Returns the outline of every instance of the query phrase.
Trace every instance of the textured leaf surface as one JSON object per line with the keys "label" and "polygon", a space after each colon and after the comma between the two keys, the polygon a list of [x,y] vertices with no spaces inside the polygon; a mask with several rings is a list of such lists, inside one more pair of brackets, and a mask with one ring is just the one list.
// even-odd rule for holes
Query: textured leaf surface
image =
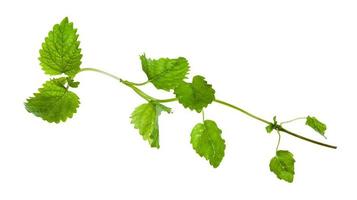
{"label": "textured leaf surface", "polygon": [[284,180],[291,183],[292,181],[293,183],[294,175],[294,165],[295,161],[293,157],[293,154],[288,151],[284,150],[280,150],[276,152],[276,156],[271,159],[270,164],[270,171],[271,171],[276,174],[276,176],[280,179]]}
{"label": "textured leaf surface", "polygon": [[180,104],[181,103],[185,108],[189,108],[192,110],[196,110],[197,112],[201,112],[203,108],[208,106],[215,98],[215,90],[213,89],[211,85],[206,82],[204,77],[200,76],[195,76],[192,81],[192,83],[190,83],[182,82],[177,88],[176,87],[174,92]]}
{"label": "textured leaf surface", "polygon": [[225,146],[225,142],[221,135],[221,130],[217,126],[215,122],[211,120],[205,120],[204,123],[198,123],[193,129],[191,133],[191,143],[194,149],[201,157],[205,157],[213,167],[217,168],[221,162],[224,156]]}
{"label": "textured leaf surface", "polygon": [[78,39],[77,29],[73,29],[73,23],[70,23],[66,17],[60,24],[56,24],[45,39],[45,41],[42,45],[42,49],[40,51],[40,55],[39,60],[42,67],[46,74],[53,75],[58,75],[63,73],[72,77],[80,71],[81,58],[82,58],[81,50],[79,47],[80,43]]}
{"label": "textured leaf surface", "polygon": [[165,58],[155,59],[150,59],[145,57],[147,56],[144,55],[140,56],[143,71],[145,72],[149,80],[156,88],[161,89],[168,91],[175,88],[186,76],[189,70],[189,66],[188,62],[185,58],[181,57],[174,59]]}
{"label": "textured leaf surface", "polygon": [[314,117],[308,116],[306,119],[306,125],[310,126],[312,128],[317,132],[320,133],[324,138],[325,136],[325,132],[327,128],[325,124],[321,122],[316,118]]}
{"label": "textured leaf surface", "polygon": [[134,126],[135,128],[139,130],[140,135],[142,135],[143,139],[148,141],[151,147],[155,147],[158,148],[160,147],[159,142],[159,131],[158,118],[161,112],[163,111],[170,112],[170,108],[167,107],[161,104],[160,104],[153,102],[149,102],[151,103],[146,103],[139,106],[135,109],[131,115],[131,122]]}
{"label": "textured leaf surface", "polygon": [[39,89],[38,93],[35,93],[34,96],[29,98],[25,104],[27,111],[49,122],[54,122],[58,123],[61,121],[66,121],[66,119],[71,118],[76,111],[79,106],[79,100],[78,96],[74,93],[70,91],[64,86],[67,81],[66,78],[59,78],[57,79],[53,79],[46,82],[43,87]]}

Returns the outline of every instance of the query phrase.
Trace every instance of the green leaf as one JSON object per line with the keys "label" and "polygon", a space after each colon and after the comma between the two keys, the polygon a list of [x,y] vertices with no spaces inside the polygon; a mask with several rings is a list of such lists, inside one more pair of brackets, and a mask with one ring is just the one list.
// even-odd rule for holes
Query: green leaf
{"label": "green leaf", "polygon": [[192,145],[194,150],[201,156],[205,157],[214,168],[217,168],[220,164],[224,156],[225,146],[225,142],[221,135],[221,130],[217,126],[215,122],[211,120],[206,120],[202,123],[198,123],[192,130],[191,135],[191,141],[190,141]]}
{"label": "green leaf", "polygon": [[53,79],[46,82],[45,83],[34,96],[29,98],[25,104],[25,107],[27,111],[49,122],[54,122],[58,123],[62,121],[65,121],[73,116],[79,106],[79,97],[74,93],[70,91],[64,86],[67,82],[66,78],[59,78],[57,79]]}
{"label": "green leaf", "polygon": [[140,56],[143,71],[145,72],[149,80],[156,88],[161,89],[168,91],[175,88],[179,83],[185,79],[187,74],[189,70],[189,66],[188,62],[185,58],[181,57],[174,59],[165,58],[155,59],[150,59],[145,57],[147,56],[144,55]]}
{"label": "green leaf", "polygon": [[141,105],[136,108],[131,115],[131,122],[134,126],[135,128],[139,130],[140,135],[142,135],[143,139],[148,141],[151,147],[155,147],[158,148],[160,147],[159,142],[159,131],[158,118],[161,112],[165,111],[169,113],[171,112],[171,109],[161,104],[154,102],[150,102]]}
{"label": "green leaf", "polygon": [[67,77],[67,81],[68,85],[69,86],[73,88],[78,88],[78,87],[80,83],[69,77]]}
{"label": "green leaf", "polygon": [[327,128],[325,124],[321,122],[316,118],[314,117],[308,116],[306,119],[306,125],[310,126],[312,128],[317,132],[321,134],[322,136],[326,138],[325,136],[325,132]]}
{"label": "green leaf", "polygon": [[49,32],[47,37],[45,39],[44,43],[42,43],[42,49],[40,50],[40,54],[39,61],[40,59],[40,64],[45,73],[51,75],[59,75],[63,73],[69,76],[74,77],[80,70],[81,59],[82,57],[81,50],[79,47],[80,43],[78,39],[77,29],[73,29],[73,23],[68,21],[67,17],[62,20],[63,21],[59,24],[54,25],[53,30]]}
{"label": "green leaf", "polygon": [[208,106],[215,98],[215,91],[212,87],[211,85],[206,82],[204,77],[200,76],[194,76],[192,82],[193,83],[189,83],[183,82],[176,88],[175,88],[174,92],[180,104],[181,103],[185,108],[189,108],[192,110],[196,110],[197,112],[201,112],[203,108]]}
{"label": "green leaf", "polygon": [[271,133],[274,129],[274,125],[272,124],[268,124],[270,125],[266,126],[266,129],[267,133]]}
{"label": "green leaf", "polygon": [[294,165],[295,161],[293,157],[293,154],[288,151],[284,150],[280,150],[276,152],[276,156],[271,159],[270,164],[270,171],[271,171],[276,174],[276,176],[280,179],[284,180],[291,183],[292,181],[293,183],[294,175]]}
{"label": "green leaf", "polygon": [[267,133],[271,133],[278,125],[277,123],[276,116],[274,116],[273,119],[273,123],[269,123],[268,127],[267,125],[266,128]]}

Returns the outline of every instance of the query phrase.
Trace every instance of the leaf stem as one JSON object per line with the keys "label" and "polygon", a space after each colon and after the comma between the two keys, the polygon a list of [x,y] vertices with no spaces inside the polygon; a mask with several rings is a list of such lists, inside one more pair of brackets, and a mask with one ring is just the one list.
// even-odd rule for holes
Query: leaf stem
{"label": "leaf stem", "polygon": [[83,68],[79,71],[81,72],[86,71],[91,71],[100,73],[113,78],[121,82],[122,80],[124,80],[119,77],[110,73],[103,71],[99,69],[93,68]]}
{"label": "leaf stem", "polygon": [[121,83],[122,83],[130,88],[136,93],[143,98],[148,101],[155,100],[156,100],[156,99],[150,96],[135,86],[126,81],[122,80]]}
{"label": "leaf stem", "polygon": [[162,103],[172,102],[177,100],[176,98],[164,99],[157,99],[147,94],[135,86],[145,85],[144,84],[148,83],[148,81],[141,83],[134,83],[123,79],[117,76],[99,69],[93,68],[82,68],[80,71],[80,72],[87,71],[97,72],[115,79],[127,86],[129,87],[136,93],[144,99],[148,101],[156,101]]}
{"label": "leaf stem", "polygon": [[277,130],[278,136],[278,142],[276,148],[276,153],[278,151],[281,139],[281,135],[279,130]]}
{"label": "leaf stem", "polygon": [[280,125],[293,122],[298,120],[302,120],[307,118],[305,117],[297,117],[299,118],[295,118],[291,120],[285,121],[280,123]]}
{"label": "leaf stem", "polygon": [[217,99],[213,100],[217,103],[230,107],[239,111],[255,119],[267,124],[270,124],[270,122],[255,115],[243,109],[231,104],[221,100]]}
{"label": "leaf stem", "polygon": [[172,102],[177,101],[177,98],[170,98],[168,99],[156,99],[157,102],[164,103]]}
{"label": "leaf stem", "polygon": [[149,80],[144,82],[138,83],[127,81],[129,84],[137,86],[141,86],[145,85],[150,82]]}

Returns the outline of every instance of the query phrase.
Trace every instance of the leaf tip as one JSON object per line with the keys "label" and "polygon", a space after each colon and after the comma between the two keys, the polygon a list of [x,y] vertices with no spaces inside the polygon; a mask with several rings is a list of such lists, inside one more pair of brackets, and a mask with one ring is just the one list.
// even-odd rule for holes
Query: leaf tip
{"label": "leaf tip", "polygon": [[69,22],[68,16],[66,16],[66,18],[65,16],[61,22],[61,24],[65,24]]}

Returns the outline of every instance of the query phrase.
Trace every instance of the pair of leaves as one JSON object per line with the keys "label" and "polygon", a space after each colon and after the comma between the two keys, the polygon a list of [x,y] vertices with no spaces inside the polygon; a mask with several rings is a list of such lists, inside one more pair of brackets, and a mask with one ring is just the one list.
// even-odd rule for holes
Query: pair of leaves
{"label": "pair of leaves", "polygon": [[291,152],[284,150],[280,150],[276,152],[276,156],[271,159],[269,167],[271,172],[275,173],[278,178],[286,181],[291,183],[292,182],[293,182],[295,172],[294,169],[294,165],[295,161]]}
{"label": "pair of leaves", "polygon": [[59,24],[54,25],[53,30],[49,32],[42,46],[39,59],[40,63],[45,74],[52,75],[67,75],[67,77],[52,79],[44,83],[43,85],[33,97],[28,98],[25,104],[27,111],[49,122],[54,122],[58,123],[72,117],[79,105],[79,97],[68,89],[69,87],[76,88],[80,84],[72,79],[80,71],[80,67],[82,55],[79,45],[77,30],[73,27],[73,23],[69,22],[68,18],[64,18]]}
{"label": "pair of leaves", "polygon": [[169,113],[171,112],[171,109],[163,105],[156,102],[150,102],[141,105],[137,107],[131,115],[131,122],[134,126],[135,128],[139,130],[140,135],[142,135],[143,139],[148,141],[151,147],[159,148],[160,147],[159,142],[159,131],[158,118],[161,112],[165,111]]}
{"label": "pair of leaves", "polygon": [[[193,127],[191,134],[191,143],[194,149],[201,157],[205,157],[210,163],[214,168],[218,167],[222,160],[224,156],[225,146],[225,142],[221,135],[221,131],[213,120],[206,120],[202,123],[199,123]],[[159,116],[162,111],[171,112],[171,109],[161,104],[152,101],[141,105],[136,108],[131,115],[131,122],[137,130],[138,129],[144,140],[148,141],[151,147],[159,148],[159,129],[158,120]]]}
{"label": "pair of leaves", "polygon": [[211,85],[206,82],[204,76],[194,76],[191,84],[184,81],[189,70],[189,66],[188,62],[185,58],[181,57],[174,59],[167,58],[153,59],[149,59],[144,55],[140,56],[143,71],[145,72],[149,80],[156,88],[161,89],[168,91],[173,89],[177,99],[185,108],[189,108],[198,112],[201,112],[203,108],[208,106],[215,98],[215,92]]}

